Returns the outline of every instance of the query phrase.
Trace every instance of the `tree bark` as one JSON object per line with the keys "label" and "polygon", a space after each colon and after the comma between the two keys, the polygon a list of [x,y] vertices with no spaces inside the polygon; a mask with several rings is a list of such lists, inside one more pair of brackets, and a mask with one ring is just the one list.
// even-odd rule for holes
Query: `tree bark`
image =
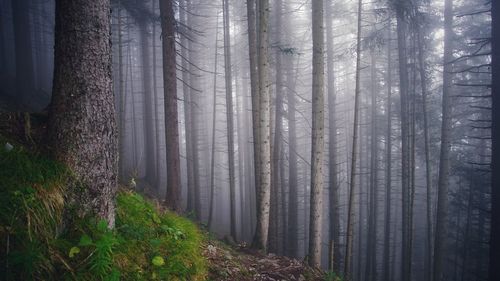
{"label": "tree bark", "polygon": [[110,227],[114,227],[115,217],[115,207],[114,200],[117,188],[118,158],[118,145],[114,98],[112,89],[110,25],[110,0],[92,1],[76,0],[74,1],[56,1],[55,56],[54,83],[49,124],[49,142],[53,157],[65,164],[74,172],[78,182],[84,185],[84,189],[80,190],[75,182],[70,191],[71,202],[75,204],[85,213],[95,213],[98,217],[107,221]]}
{"label": "tree bark", "polygon": [[500,170],[500,94],[500,8],[500,1],[491,1],[492,8],[491,12],[492,22],[492,84],[492,155],[491,172],[492,176],[491,181],[491,222],[489,260],[489,281],[500,280],[500,267],[497,265],[500,264]]}
{"label": "tree bark", "polygon": [[257,222],[256,232],[254,238],[254,247],[261,249],[267,253],[267,246],[269,222],[269,214],[271,174],[270,119],[270,96],[268,70],[269,66],[268,57],[269,36],[268,32],[269,10],[269,0],[259,0],[259,53],[258,57],[259,65],[258,71],[259,99],[259,108],[258,112],[259,128],[257,141],[259,151],[258,164],[259,168],[258,187]]}
{"label": "tree bark", "polygon": [[175,33],[175,28],[176,24],[175,20],[172,0],[159,0],[162,34],[163,73],[164,91],[165,127],[167,170],[167,183],[166,204],[172,211],[181,212],[181,205],[180,166],[179,141],[177,107],[176,66]]}

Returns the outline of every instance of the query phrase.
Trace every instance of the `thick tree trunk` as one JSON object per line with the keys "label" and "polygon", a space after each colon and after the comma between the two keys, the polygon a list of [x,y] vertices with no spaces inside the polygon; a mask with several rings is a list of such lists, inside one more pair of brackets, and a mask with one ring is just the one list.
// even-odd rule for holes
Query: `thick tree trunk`
{"label": "thick tree trunk", "polygon": [[167,182],[166,205],[175,212],[181,212],[181,205],[180,166],[179,143],[177,104],[176,71],[175,29],[176,24],[175,20],[172,0],[159,0],[162,32],[163,74],[164,90],[165,129],[166,138]]}
{"label": "thick tree trunk", "polygon": [[440,159],[439,166],[438,187],[437,212],[434,251],[433,281],[440,281],[443,279],[445,252],[447,236],[446,238],[448,207],[448,193],[450,165],[451,129],[451,108],[452,67],[451,62],[453,58],[452,38],[453,34],[452,26],[453,22],[453,0],[445,0],[445,6],[444,17],[445,17],[444,26],[443,83],[442,112],[441,141]]}
{"label": "thick tree trunk", "polygon": [[492,176],[491,191],[491,220],[489,266],[489,281],[500,280],[500,267],[497,265],[500,264],[500,170],[500,83],[500,1],[492,1],[492,53],[492,139],[492,157],[491,172]]}
{"label": "thick tree trunk", "polygon": [[322,228],[323,168],[324,146],[324,47],[323,0],[317,0],[312,2],[312,9],[313,57],[313,75],[312,98],[312,140],[311,163],[311,203],[310,210],[309,264],[316,267],[321,267],[321,252]]}
{"label": "thick tree trunk", "polygon": [[82,190],[76,190],[76,184],[70,192],[72,201],[85,213],[95,213],[99,218],[107,220],[109,227],[114,227],[115,217],[114,198],[117,190],[118,146],[114,98],[112,88],[110,28],[110,0],[92,1],[76,0],[74,1],[56,1],[55,55],[54,85],[50,112],[49,131],[50,147],[55,158],[68,166],[75,174],[79,183],[86,187]]}
{"label": "thick tree trunk", "polygon": [[349,188],[349,194],[346,237],[346,248],[344,268],[344,278],[348,281],[352,280],[352,263],[353,241],[354,215],[354,200],[356,181],[355,183],[356,178],[355,174],[356,168],[358,144],[358,122],[359,116],[360,82],[360,70],[361,48],[361,32],[362,0],[358,0],[357,36],[356,49],[356,65],[355,92],[353,134],[352,141],[351,160]]}
{"label": "thick tree trunk", "polygon": [[267,246],[269,222],[269,214],[271,175],[270,116],[270,86],[268,74],[269,65],[268,58],[269,32],[268,34],[269,8],[269,0],[259,0],[259,57],[258,55],[259,63],[258,73],[259,97],[258,118],[259,122],[257,144],[259,150],[258,159],[258,164],[259,168],[258,185],[257,224],[254,240],[254,247],[261,249],[267,252]]}

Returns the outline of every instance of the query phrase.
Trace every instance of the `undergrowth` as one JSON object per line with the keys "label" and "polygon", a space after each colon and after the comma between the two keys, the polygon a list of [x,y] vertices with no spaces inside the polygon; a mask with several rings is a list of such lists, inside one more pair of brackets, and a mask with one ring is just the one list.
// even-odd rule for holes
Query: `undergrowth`
{"label": "undergrowth", "polygon": [[[65,189],[72,174],[61,165],[44,156],[25,150],[22,146],[16,145],[9,152],[5,147],[6,140],[0,136],[0,280],[181,280],[204,280],[206,276],[206,264],[201,252],[201,244],[204,236],[192,222],[169,212],[161,212],[150,202],[138,194],[128,191],[118,192],[115,229],[109,230],[105,221],[101,221],[91,216],[79,217],[65,206]],[[70,225],[62,219],[71,215]]]}

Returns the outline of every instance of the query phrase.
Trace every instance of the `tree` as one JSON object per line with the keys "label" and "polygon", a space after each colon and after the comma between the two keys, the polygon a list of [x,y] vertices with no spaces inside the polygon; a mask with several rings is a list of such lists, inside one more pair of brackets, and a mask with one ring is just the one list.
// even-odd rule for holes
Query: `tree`
{"label": "tree", "polygon": [[356,49],[356,67],[354,113],[351,158],[349,189],[349,195],[348,208],[346,238],[346,248],[344,268],[344,276],[346,280],[351,280],[352,276],[351,270],[352,264],[353,240],[354,214],[354,200],[356,181],[355,183],[356,178],[355,174],[357,158],[358,144],[358,130],[359,110],[360,88],[360,73],[361,51],[361,32],[362,0],[358,0],[358,9]]}
{"label": "tree", "polygon": [[[110,0],[92,1],[76,0],[74,1],[56,1],[55,56],[54,82],[49,124],[49,142],[53,157],[65,164],[74,172],[77,182],[73,183],[70,193],[71,202],[75,204],[86,213],[95,213],[98,217],[107,221],[109,226],[113,228],[115,221],[115,207],[114,200],[117,188],[118,158],[118,145],[111,71],[110,14]],[[80,185],[84,185],[84,189],[80,189]]]}
{"label": "tree", "polygon": [[229,7],[228,0],[223,0],[224,38],[224,54],[225,76],[226,106],[227,137],[228,149],[228,158],[229,180],[230,202],[230,233],[233,239],[237,239],[236,232],[236,202],[234,158],[234,131],[233,112],[232,83],[231,66],[230,37],[229,24],[230,26],[229,17]]}
{"label": "tree", "polygon": [[179,143],[178,125],[177,104],[176,71],[175,29],[176,25],[172,0],[160,0],[160,11],[162,34],[163,74],[164,90],[165,127],[166,141],[167,177],[167,184],[166,203],[168,207],[174,211],[181,211],[181,203],[180,198],[181,194],[180,177],[180,166]]}
{"label": "tree", "polygon": [[323,14],[323,0],[312,1],[312,9],[313,57],[313,75],[312,98],[312,139],[311,162],[311,190],[310,217],[309,258],[309,264],[316,267],[320,267],[321,263],[322,203],[323,177],[324,135],[324,37]]}
{"label": "tree", "polygon": [[445,250],[448,206],[448,193],[450,165],[451,129],[451,105],[452,67],[451,63],[453,59],[452,39],[453,33],[452,27],[453,23],[453,0],[445,0],[444,21],[444,34],[443,75],[442,117],[441,136],[441,145],[439,165],[437,208],[436,230],[434,244],[434,252],[433,281],[441,281],[443,277],[443,267],[445,256]]}
{"label": "tree", "polygon": [[497,265],[500,264],[500,175],[499,171],[500,163],[500,91],[500,21],[499,17],[500,13],[500,5],[499,1],[491,1],[492,9],[491,8],[492,24],[492,59],[491,63],[492,67],[492,153],[491,172],[492,176],[491,189],[491,225],[490,238],[489,281],[500,280],[500,267]]}
{"label": "tree", "polygon": [[269,220],[271,177],[270,115],[270,96],[268,71],[269,71],[268,53],[269,35],[268,31],[269,13],[269,0],[259,0],[259,29],[258,33],[259,37],[258,72],[259,99],[258,114],[258,134],[256,140],[258,142],[257,146],[259,150],[258,158],[259,174],[256,180],[258,182],[257,189],[258,194],[257,215],[257,225],[253,243],[255,248],[261,249],[267,253],[267,247]]}
{"label": "tree", "polygon": [[333,19],[332,5],[328,0],[325,4],[326,35],[327,71],[328,86],[327,90],[328,98],[328,136],[329,140],[328,147],[329,159],[328,157],[329,179],[329,230],[330,234],[329,241],[329,247],[331,252],[329,256],[329,269],[335,272],[339,272],[340,246],[340,232],[339,209],[339,192],[337,164],[337,134],[336,111],[336,95],[335,86],[334,63],[334,39],[332,19]]}

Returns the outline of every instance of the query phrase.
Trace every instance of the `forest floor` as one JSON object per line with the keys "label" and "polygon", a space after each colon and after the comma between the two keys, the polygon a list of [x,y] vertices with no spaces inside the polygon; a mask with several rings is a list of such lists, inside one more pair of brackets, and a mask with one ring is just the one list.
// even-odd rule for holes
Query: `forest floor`
{"label": "forest floor", "polygon": [[238,245],[230,246],[226,243],[215,240],[209,240],[204,246],[203,252],[208,261],[209,280],[232,281],[232,280],[251,281],[295,280],[299,281],[314,280],[328,280],[323,271],[312,268],[300,261],[286,257],[272,254],[265,255],[249,248],[245,245]]}

